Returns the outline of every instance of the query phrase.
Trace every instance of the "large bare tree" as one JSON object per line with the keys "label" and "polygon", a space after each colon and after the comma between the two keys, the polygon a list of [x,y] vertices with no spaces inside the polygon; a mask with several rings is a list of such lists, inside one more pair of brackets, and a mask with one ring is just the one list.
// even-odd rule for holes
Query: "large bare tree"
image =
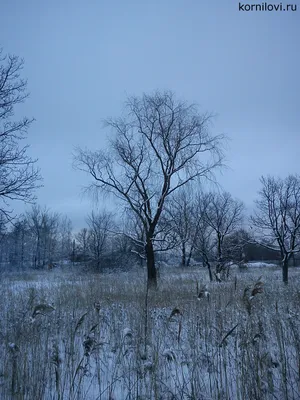
{"label": "large bare tree", "polygon": [[155,262],[155,243],[157,227],[163,212],[166,198],[188,182],[201,178],[211,178],[215,168],[221,166],[223,157],[221,147],[223,135],[213,136],[208,129],[212,116],[199,113],[196,106],[177,100],[174,94],[170,92],[157,92],[152,95],[144,94],[141,98],[133,97],[129,98],[126,105],[124,117],[107,120],[107,126],[113,129],[114,135],[110,138],[108,148],[104,150],[94,151],[78,149],[75,155],[75,164],[77,168],[87,172],[93,177],[91,188],[113,194],[132,210],[144,226],[145,234],[145,252],[147,261],[148,283],[156,286],[157,280]]}
{"label": "large bare tree", "polygon": [[257,234],[261,240],[259,242],[261,245],[270,249],[280,251],[282,262],[282,266],[283,282],[288,283],[288,269],[290,260],[295,254],[300,252],[300,177],[297,175],[290,175],[284,179],[269,176],[261,178],[262,189],[259,192],[259,198],[256,202],[257,209],[251,219],[254,226],[258,229]]}
{"label": "large bare tree", "polygon": [[32,201],[34,198],[34,190],[39,186],[40,176],[39,171],[35,166],[36,160],[31,159],[27,153],[28,145],[22,145],[21,141],[26,138],[28,129],[33,121],[32,119],[25,118],[16,121],[13,119],[15,112],[15,107],[26,99],[28,95],[27,90],[27,81],[20,77],[24,62],[19,57],[12,55],[3,56],[3,52],[0,48],[0,197],[2,204],[0,207],[0,212],[9,219],[11,211],[9,204],[11,200]]}

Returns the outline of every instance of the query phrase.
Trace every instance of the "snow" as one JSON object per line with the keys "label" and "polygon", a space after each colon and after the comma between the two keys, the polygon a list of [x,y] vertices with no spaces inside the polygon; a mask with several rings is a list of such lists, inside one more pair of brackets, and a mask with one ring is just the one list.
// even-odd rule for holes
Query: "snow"
{"label": "snow", "polygon": [[[235,269],[228,282],[210,283],[207,271],[201,267],[182,272],[178,269],[162,269],[158,292],[149,293],[148,306],[145,310],[145,272],[77,276],[76,274],[48,273],[26,276],[27,282],[22,281],[21,276],[7,275],[2,278],[2,295],[0,301],[0,331],[3,338],[0,348],[0,357],[3,362],[0,368],[0,399],[11,399],[12,377],[18,382],[14,390],[19,390],[25,400],[36,398],[48,400],[58,397],[62,400],[77,399],[121,400],[158,398],[162,399],[263,398],[298,398],[298,341],[295,335],[300,329],[299,306],[299,291],[300,271],[291,268],[289,290],[277,279],[281,269],[275,271],[262,263],[251,263],[245,273]],[[248,285],[253,286],[261,274],[265,289],[252,298],[249,312],[243,302],[243,292]],[[38,304],[53,304],[53,311],[39,317],[30,325],[30,317]],[[204,298],[198,301],[197,282],[210,292],[209,301]],[[174,309],[180,310],[173,319],[169,317]],[[289,379],[284,381],[284,374],[288,374]],[[101,306],[95,311],[95,302]]]}
{"label": "snow", "polygon": [[278,267],[278,265],[274,263],[259,262],[255,261],[257,262],[250,262],[246,263],[247,266],[251,268],[253,267],[258,268],[272,268],[270,267],[274,268]]}

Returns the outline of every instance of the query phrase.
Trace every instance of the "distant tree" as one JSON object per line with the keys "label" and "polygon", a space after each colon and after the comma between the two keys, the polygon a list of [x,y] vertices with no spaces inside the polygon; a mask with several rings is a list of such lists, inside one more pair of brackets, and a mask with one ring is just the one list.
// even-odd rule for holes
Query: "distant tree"
{"label": "distant tree", "polygon": [[203,267],[206,267],[208,269],[210,281],[213,281],[213,263],[215,260],[215,248],[214,231],[212,227],[210,226],[206,217],[207,211],[208,206],[209,208],[209,200],[207,195],[203,193],[199,193],[195,201],[193,209],[193,219],[195,227],[195,238],[194,247],[197,254],[201,256]]}
{"label": "distant tree", "polygon": [[21,145],[21,141],[26,138],[28,129],[34,119],[24,118],[20,120],[14,121],[15,107],[19,104],[25,101],[28,96],[27,90],[27,81],[19,77],[23,67],[24,61],[18,57],[13,55],[3,55],[3,51],[0,48],[0,198],[2,202],[2,206],[0,206],[0,211],[9,221],[11,218],[11,209],[9,204],[11,200],[19,200],[29,202],[34,200],[34,190],[42,185],[39,184],[41,179],[39,171],[35,166],[36,160],[34,160],[27,155],[28,145]]}
{"label": "distant tree", "polygon": [[259,198],[256,202],[257,209],[251,219],[252,223],[257,229],[257,237],[260,245],[272,250],[279,250],[281,255],[283,282],[288,283],[288,269],[290,261],[295,254],[300,252],[300,177],[297,175],[290,175],[284,179],[269,176],[261,178],[262,189],[259,192]]}
{"label": "distant tree", "polygon": [[238,264],[242,262],[247,262],[250,254],[248,247],[249,243],[252,240],[248,231],[242,228],[241,228],[234,231],[230,234],[225,237],[223,244],[223,255],[224,259],[229,260],[233,262]]}
{"label": "distant tree", "polygon": [[60,215],[52,212],[46,208],[42,208],[35,204],[27,214],[27,220],[31,234],[32,248],[32,263],[35,268],[43,267],[49,263],[51,263],[57,259],[58,255],[58,232]]}
{"label": "distant tree", "polygon": [[9,243],[10,259],[9,259],[11,267],[13,268],[24,269],[25,263],[28,259],[28,247],[27,245],[29,233],[28,225],[25,217],[21,216],[18,220],[14,222],[11,231],[9,235],[10,240]]}
{"label": "distant tree", "polygon": [[181,266],[189,266],[194,252],[199,228],[199,214],[195,210],[197,207],[197,203],[196,198],[197,196],[195,188],[187,184],[187,185],[176,192],[169,198],[166,204],[166,217],[169,221],[170,228],[176,237],[177,245],[180,249],[181,257]]}
{"label": "distant tree", "polygon": [[220,279],[221,273],[225,278],[229,271],[229,261],[232,261],[228,254],[235,248],[235,244],[231,243],[231,249],[229,249],[230,240],[228,240],[233,233],[240,228],[243,216],[243,212],[244,208],[243,203],[238,200],[233,199],[229,193],[225,192],[200,192],[192,208],[193,212],[193,220],[195,235],[195,241],[194,246],[195,250],[201,257],[204,265],[208,268],[210,279],[213,280],[212,266],[216,264],[216,273]]}
{"label": "distant tree", "polygon": [[242,202],[233,198],[230,193],[226,192],[216,193],[207,193],[207,206],[204,212],[204,217],[207,223],[213,230],[215,234],[216,248],[216,273],[228,272],[227,265],[229,260],[225,258],[224,249],[224,239],[241,227],[243,216],[244,206]]}
{"label": "distant tree", "polygon": [[60,216],[59,220],[58,229],[58,238],[60,250],[59,251],[59,258],[62,260],[66,260],[71,258],[72,250],[72,223],[70,219],[66,216]]}
{"label": "distant tree", "polygon": [[141,261],[141,257],[137,257],[137,254],[133,252],[134,244],[127,234],[123,234],[125,233],[121,233],[115,235],[112,239],[112,247],[113,251],[112,256],[115,264],[119,267],[127,270],[138,261],[142,262]]}
{"label": "distant tree", "polygon": [[110,138],[108,151],[92,151],[78,149],[75,158],[75,164],[77,168],[89,173],[94,180],[90,188],[113,194],[133,211],[144,227],[145,235],[145,241],[144,246],[146,258],[148,275],[148,285],[157,286],[157,273],[155,263],[155,241],[157,237],[157,229],[164,210],[166,199],[179,188],[192,180],[211,177],[215,168],[221,166],[223,158],[221,148],[223,136],[214,136],[210,134],[209,129],[211,115],[201,114],[197,111],[196,107],[177,100],[171,92],[157,92],[153,95],[144,95],[140,98],[133,97],[128,99],[126,105],[127,115],[123,118],[111,119],[107,121],[107,125],[113,129],[115,136]]}
{"label": "distant tree", "polygon": [[8,240],[8,236],[6,220],[5,216],[1,213],[0,214],[0,264],[1,264],[6,261],[7,261],[7,256],[8,244],[7,246]]}
{"label": "distant tree", "polygon": [[88,259],[89,258],[88,253],[88,229],[86,228],[82,228],[75,236],[75,240],[78,248],[77,250],[81,260],[82,261],[86,262]]}
{"label": "distant tree", "polygon": [[109,239],[114,226],[114,222],[112,213],[106,211],[102,211],[97,213],[93,212],[89,215],[87,219],[88,228],[88,248],[91,259],[94,265],[98,270],[102,267],[102,263],[105,255],[108,251]]}

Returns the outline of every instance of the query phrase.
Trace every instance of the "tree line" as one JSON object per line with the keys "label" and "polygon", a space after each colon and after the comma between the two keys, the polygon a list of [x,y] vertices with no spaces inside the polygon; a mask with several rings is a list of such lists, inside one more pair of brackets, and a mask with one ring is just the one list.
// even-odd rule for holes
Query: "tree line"
{"label": "tree line", "polygon": [[[274,209],[273,221],[279,240],[273,234],[271,223],[261,206],[269,208],[261,197],[257,202],[257,208],[248,222],[244,215],[245,208],[241,201],[232,197],[230,193],[219,191],[204,191],[189,185],[170,197],[166,203],[165,212],[158,225],[155,241],[155,253],[159,263],[170,263],[170,260],[184,268],[197,264],[207,269],[211,281],[227,279],[232,264],[244,266],[247,261],[264,260],[277,260],[282,262],[284,275],[289,264],[295,265],[295,258],[299,250],[298,224],[292,226],[292,218],[296,213],[291,196],[289,207],[284,206],[281,198],[281,208]],[[129,269],[132,265],[146,265],[147,255],[145,248],[146,232],[139,220],[130,211],[122,217],[106,210],[93,211],[86,219],[86,226],[74,233],[71,220],[46,208],[34,205],[31,210],[17,218],[9,230],[3,219],[0,225],[0,261],[2,269],[51,268],[56,265],[71,264],[75,265],[80,264],[99,272],[112,268]],[[277,193],[272,184],[286,184],[285,196],[289,196],[293,193],[290,188],[291,182],[295,183],[295,177],[290,176],[284,180],[262,179],[265,192],[267,186]],[[263,226],[259,218],[264,218],[264,223],[268,223],[267,227]]]}

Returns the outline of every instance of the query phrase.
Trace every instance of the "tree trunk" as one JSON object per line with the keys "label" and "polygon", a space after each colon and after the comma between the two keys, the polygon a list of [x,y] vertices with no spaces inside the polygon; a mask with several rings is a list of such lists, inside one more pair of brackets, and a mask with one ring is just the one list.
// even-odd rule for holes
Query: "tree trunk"
{"label": "tree trunk", "polygon": [[203,262],[204,266],[207,266],[209,274],[210,282],[214,281],[213,280],[213,277],[211,267],[211,265],[209,261],[207,256],[206,255],[202,255]]}
{"label": "tree trunk", "polygon": [[224,264],[223,266],[222,248],[222,238],[220,233],[218,231],[217,238],[218,241],[217,246],[217,258],[216,273],[221,273],[223,270]]}
{"label": "tree trunk", "polygon": [[25,236],[24,227],[22,228],[21,241],[21,266],[22,270],[24,267],[24,263],[25,255],[24,256],[25,250]]}
{"label": "tree trunk", "polygon": [[186,249],[184,241],[182,244],[182,259],[181,264],[183,267],[186,266]]}
{"label": "tree trunk", "polygon": [[222,273],[222,272],[224,268],[223,268],[224,266],[221,259],[218,259],[217,262],[216,269],[216,273]]}
{"label": "tree trunk", "polygon": [[288,270],[289,258],[285,255],[282,261],[282,272],[283,282],[286,284],[288,284]]}
{"label": "tree trunk", "polygon": [[186,264],[188,268],[190,265],[190,264],[193,252],[194,248],[193,250],[193,246],[191,246],[188,256],[188,259]]}
{"label": "tree trunk", "polygon": [[213,274],[212,276],[211,266],[209,262],[207,262],[207,265],[209,273],[210,282],[214,281],[213,280]]}
{"label": "tree trunk", "polygon": [[147,239],[145,249],[147,264],[148,287],[158,288],[157,287],[157,272],[155,264],[155,258],[153,244],[151,238]]}

